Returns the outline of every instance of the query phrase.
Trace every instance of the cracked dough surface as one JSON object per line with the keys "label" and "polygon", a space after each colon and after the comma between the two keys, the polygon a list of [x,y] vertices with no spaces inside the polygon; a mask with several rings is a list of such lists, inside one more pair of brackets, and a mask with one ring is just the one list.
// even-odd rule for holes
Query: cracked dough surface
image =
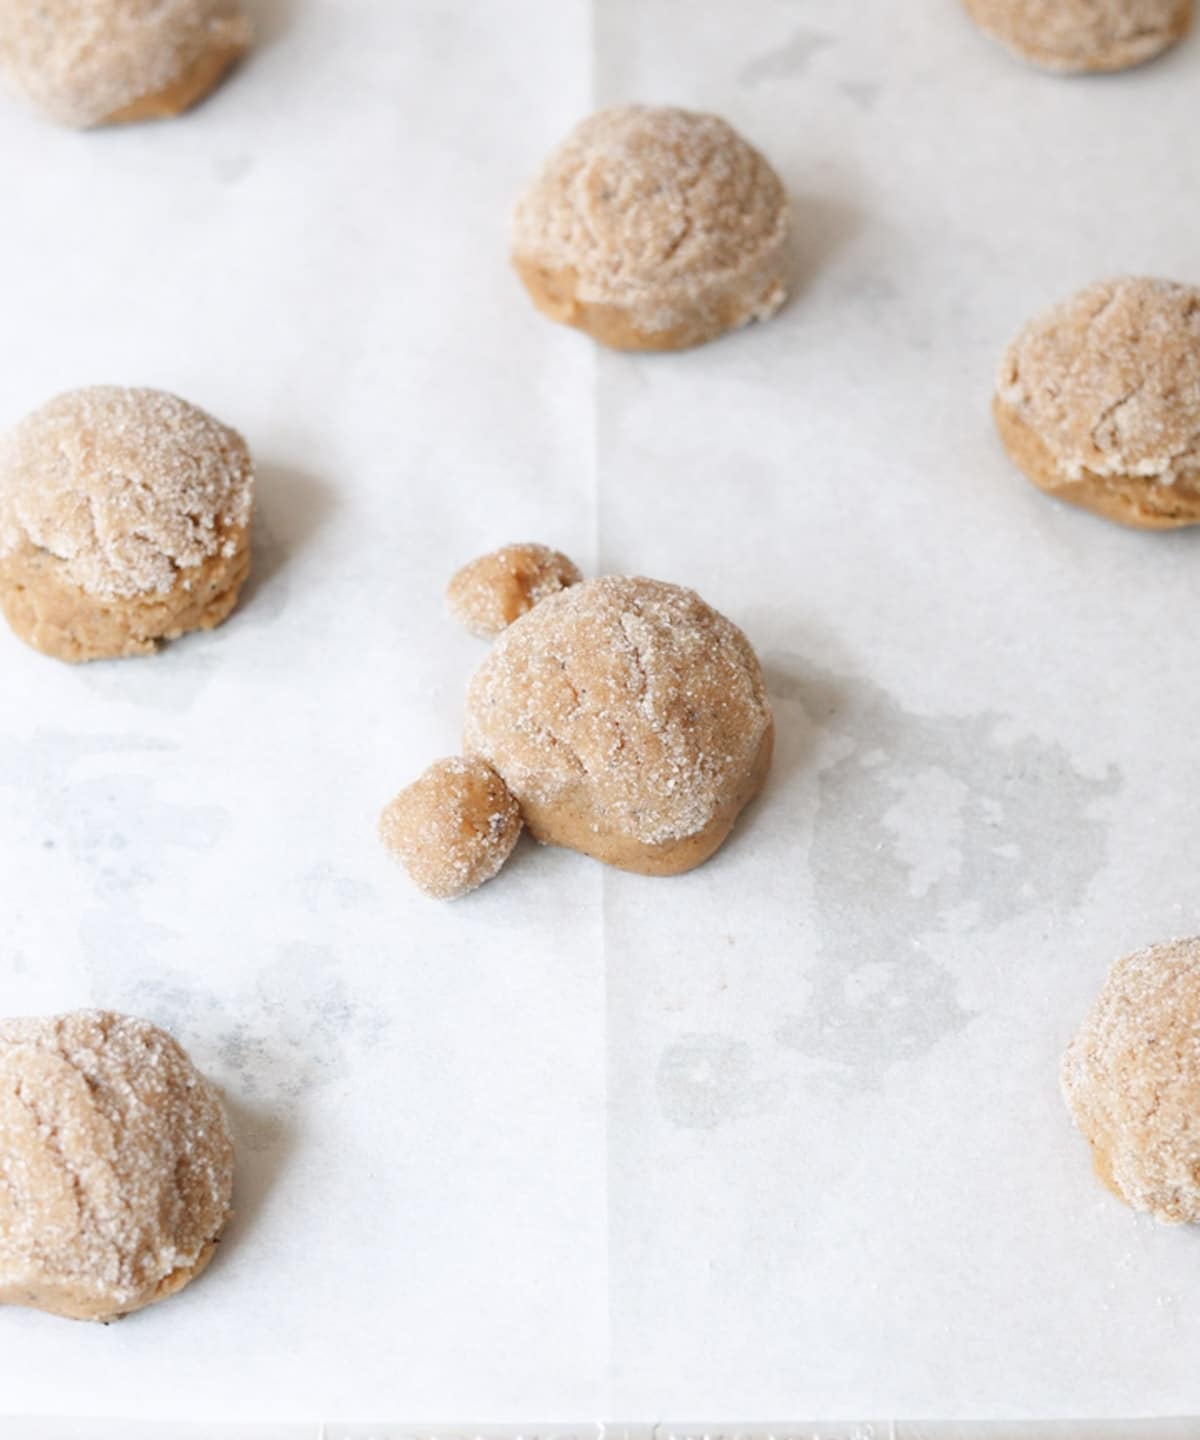
{"label": "cracked dough surface", "polygon": [[78,661],[151,653],[161,640],[220,623],[231,612],[249,568],[253,470],[246,444],[234,431],[176,396],[154,390],[95,387],[63,394],[36,411],[0,441],[0,606],[14,631],[36,649],[60,659]]}
{"label": "cracked dough surface", "polygon": [[1125,278],[1097,283],[1031,321],[1007,350],[1000,365],[993,408],[998,430],[1011,458],[1035,484],[1059,498],[1138,528],[1171,528],[1200,522],[1200,289],[1158,279]]}
{"label": "cracked dough surface", "polygon": [[609,577],[580,583],[544,600],[504,631],[469,686],[464,749],[489,761],[516,797],[526,824],[535,838],[581,851],[621,868],[657,875],[677,874],[705,861],[726,839],[740,811],[761,788],[770,765],[773,735],[772,717],[759,662],[744,634],[690,590],[643,578]]}
{"label": "cracked dough surface", "polygon": [[108,1320],[163,1299],[183,1287],[207,1265],[229,1213],[233,1178],[233,1147],[217,1094],[171,1037],[150,1023],[109,1012],[83,1011],[56,1017],[0,1021],[0,1304],[27,1305],[73,1319]]}
{"label": "cracked dough surface", "polygon": [[1094,1005],[1064,1056],[1061,1075],[1065,1100],[1078,1127],[1091,1146],[1095,1171],[1104,1184],[1129,1206],[1167,1222],[1200,1222],[1200,938],[1151,946],[1115,963]]}
{"label": "cracked dough surface", "polygon": [[622,349],[672,350],[703,343],[730,329],[774,315],[787,295],[790,222],[788,203],[781,181],[763,156],[717,116],[670,108],[627,106],[602,111],[583,121],[551,155],[515,207],[512,225],[512,262],[538,308],[554,320],[581,328],[603,343]]}
{"label": "cracked dough surface", "polygon": [[980,28],[1024,59],[1048,69],[1063,72],[1114,71],[1142,64],[1163,52],[1184,35],[1192,22],[1193,0],[964,0],[965,7]]}
{"label": "cracked dough surface", "polygon": [[82,129],[101,124],[169,117],[188,109],[211,90],[251,43],[251,26],[240,0],[4,0],[0,7],[0,61],[13,82],[40,111],[62,124]]}

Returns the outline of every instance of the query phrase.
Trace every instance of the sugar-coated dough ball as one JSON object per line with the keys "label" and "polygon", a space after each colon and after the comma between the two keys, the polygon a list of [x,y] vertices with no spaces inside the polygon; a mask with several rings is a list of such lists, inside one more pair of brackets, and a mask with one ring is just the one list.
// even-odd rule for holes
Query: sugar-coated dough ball
{"label": "sugar-coated dough ball", "polygon": [[564,555],[541,544],[526,543],[510,545],[472,561],[454,574],[448,586],[447,597],[452,614],[471,632],[482,638],[492,638],[546,597],[580,581],[582,577],[576,566]]}
{"label": "sugar-coated dough ball", "polygon": [[1136,1210],[1150,1212],[1164,1222],[1200,1222],[1200,938],[1152,946],[1116,962],[1092,1009],[1064,1056],[1061,1082],[1072,1117],[1090,1145],[1096,1174],[1116,1195]]}
{"label": "sugar-coated dough ball", "polygon": [[999,433],[1012,459],[1033,482],[1051,494],[1119,522],[1140,528],[1165,529],[1200,523],[1200,289],[1157,279],[1127,278],[1097,283],[1031,321],[1010,347],[1001,361],[993,410]]}
{"label": "sugar-coated dough ball", "polygon": [[519,837],[522,822],[518,804],[494,769],[480,758],[453,757],[433,763],[418,780],[399,793],[382,812],[379,835],[388,851],[404,865],[415,884],[426,894],[437,899],[458,898],[493,878],[504,865]]}
{"label": "sugar-coated dough ball", "polygon": [[672,350],[703,343],[729,330],[773,315],[785,299],[788,279],[789,209],[783,186],[767,161],[719,117],[671,108],[629,106],[601,111],[581,123],[549,158],[514,210],[512,233],[512,259],[536,306],[552,319],[581,328],[601,342],[622,350]]}
{"label": "sugar-coated dough ball", "polygon": [[240,0],[0,0],[0,62],[16,86],[43,112],[63,125],[82,128],[103,124],[171,117],[185,110],[211,91],[251,42],[251,26]]}
{"label": "sugar-coated dough ball", "polygon": [[1141,64],[1162,53],[1185,34],[1191,22],[1194,0],[964,0],[967,10],[982,29],[1024,59],[1048,69],[1063,72],[1117,71]]}
{"label": "sugar-coated dough ball", "polygon": [[536,839],[575,849],[622,868],[660,876],[682,872],[703,862],[724,842],[741,810],[762,786],[769,766],[773,735],[772,717],[758,660],[742,631],[685,588],[642,578],[607,577],[582,583],[549,597],[505,630],[469,686],[464,747],[493,765],[518,801],[526,824]]}
{"label": "sugar-coated dough ball", "polygon": [[151,653],[160,641],[219,624],[231,612],[249,569],[253,471],[242,437],[201,410],[172,395],[152,390],[97,387],[63,394],[32,414],[0,441],[0,608],[17,634],[35,648],[63,660],[78,661]]}
{"label": "sugar-coated dough ball", "polygon": [[0,1020],[0,1304],[25,1305],[74,1319],[108,1320],[166,1298],[186,1285],[207,1265],[230,1212],[233,1178],[233,1147],[218,1096],[173,1038],[148,1022],[108,1012],[83,1011],[52,1018]]}

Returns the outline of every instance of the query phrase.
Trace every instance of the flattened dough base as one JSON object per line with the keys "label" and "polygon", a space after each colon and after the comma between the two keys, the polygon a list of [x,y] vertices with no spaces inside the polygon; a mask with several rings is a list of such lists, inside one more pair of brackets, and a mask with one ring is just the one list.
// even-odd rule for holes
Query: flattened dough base
{"label": "flattened dough base", "polygon": [[589,819],[590,809],[573,805],[569,795],[558,797],[552,804],[541,804],[519,796],[523,820],[531,835],[540,842],[578,851],[617,868],[645,875],[662,877],[680,874],[702,865],[721,847],[730,834],[740,813],[762,791],[770,766],[773,752],[774,730],[772,722],[765,731],[753,765],[740,788],[702,831],[687,837],[650,846],[625,835],[595,829]]}
{"label": "flattened dough base", "polygon": [[1104,476],[1085,470],[1078,480],[1064,476],[1047,446],[1011,406],[996,398],[993,402],[993,413],[998,432],[1011,459],[1034,484],[1052,496],[1126,526],[1150,530],[1171,530],[1200,523],[1200,475],[1195,480],[1179,479],[1168,486],[1152,477],[1121,475]]}
{"label": "flattened dough base", "polygon": [[519,255],[513,255],[513,265],[538,310],[553,321],[578,328],[608,347],[628,351],[675,351],[704,344],[756,320],[766,320],[778,310],[786,298],[786,268],[773,253],[752,277],[740,276],[734,286],[710,289],[689,314],[668,328],[649,330],[637,326],[629,309],[610,303],[589,302],[578,298],[578,276],[573,269],[550,270]]}
{"label": "flattened dough base", "polygon": [[245,46],[224,44],[214,47],[197,58],[172,85],[158,92],[141,97],[106,117],[99,124],[112,125],[172,118],[190,109],[214,90],[245,52]]}
{"label": "flattened dough base", "polygon": [[71,663],[152,654],[160,641],[174,639],[189,631],[213,629],[229,616],[237,602],[239,590],[249,572],[251,555],[249,531],[239,534],[233,555],[217,554],[187,573],[188,588],[182,582],[167,594],[99,599],[63,582],[57,573],[59,562],[46,552],[28,546],[0,561],[0,608],[14,632],[30,646],[51,657]]}

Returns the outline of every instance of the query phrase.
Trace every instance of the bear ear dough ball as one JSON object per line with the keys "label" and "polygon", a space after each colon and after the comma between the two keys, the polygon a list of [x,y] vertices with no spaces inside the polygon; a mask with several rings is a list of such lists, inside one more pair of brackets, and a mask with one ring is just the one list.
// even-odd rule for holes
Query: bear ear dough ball
{"label": "bear ear dough ball", "polygon": [[153,390],[98,387],[63,394],[32,414],[0,441],[0,607],[16,635],[45,654],[72,662],[152,653],[160,641],[217,625],[231,613],[249,569],[253,474],[251,459],[242,437],[202,411],[173,395]]}
{"label": "bear ear dough ball", "polygon": [[578,569],[565,555],[540,544],[525,543],[506,546],[468,563],[453,576],[447,588],[447,601],[452,614],[466,629],[480,638],[491,639],[542,600],[569,586],[579,583],[582,577]]}
{"label": "bear ear dough ball", "polygon": [[493,878],[507,861],[520,835],[522,822],[518,804],[494,769],[480,758],[452,758],[437,761],[389,803],[380,817],[379,834],[386,850],[405,867],[411,879],[424,894],[437,899],[458,899]]}
{"label": "bear ear dough ball", "polygon": [[1112,72],[1139,66],[1166,51],[1187,33],[1193,19],[1193,0],[964,0],[966,10],[979,27],[1017,56],[1041,68],[1062,73]]}
{"label": "bear ear dough ball", "polygon": [[1200,991],[1200,938],[1155,945],[1123,958],[1114,965],[1096,1001],[1065,1054],[1061,1071],[1063,1093],[1070,1113],[1091,1148],[1094,1168],[1101,1181],[1127,1205],[1170,1223],[1200,1221]]}
{"label": "bear ear dough ball", "polygon": [[1012,460],[1032,482],[1051,495],[1123,524],[1144,529],[1169,529],[1200,523],[1200,289],[1158,279],[1125,278],[1097,283],[1034,319],[1008,348],[999,369],[992,411],[1000,437]]}
{"label": "bear ear dough ball", "polygon": [[675,350],[704,343],[734,328],[773,316],[786,298],[789,272],[790,216],[783,185],[767,161],[719,117],[672,108],[626,106],[599,112],[582,122],[550,156],[515,206],[512,223],[512,263],[538,309],[553,320],[580,328],[605,345],[625,350]]}
{"label": "bear ear dough ball", "polygon": [[183,1288],[207,1266],[230,1212],[234,1159],[229,1130],[217,1093],[170,1036],[148,1022],[108,1012],[86,1011],[49,1018],[0,1020],[0,1304],[28,1306],[71,1319],[107,1321],[162,1300]]}
{"label": "bear ear dough ball", "polygon": [[241,0],[4,0],[0,7],[0,63],[14,84],[36,108],[61,125],[78,128],[173,117],[190,108],[215,88],[252,42],[252,28]]}

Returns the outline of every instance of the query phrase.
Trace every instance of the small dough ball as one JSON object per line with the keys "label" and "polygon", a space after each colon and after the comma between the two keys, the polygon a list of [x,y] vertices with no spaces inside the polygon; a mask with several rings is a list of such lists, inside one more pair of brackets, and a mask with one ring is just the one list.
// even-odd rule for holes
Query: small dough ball
{"label": "small dough ball", "polygon": [[1020,57],[1049,70],[1072,73],[1122,70],[1144,63],[1166,50],[1186,33],[1191,21],[1194,0],[964,0],[968,12],[981,28]]}
{"label": "small dough ball", "polygon": [[710,341],[726,331],[775,314],[787,295],[790,212],[783,186],[767,161],[718,116],[669,108],[628,106],[602,111],[582,122],[552,154],[515,208],[512,231],[512,262],[538,308],[553,320],[579,327],[604,344],[628,350],[674,350]]}
{"label": "small dough ball", "polygon": [[446,592],[451,613],[472,633],[482,638],[492,638],[546,597],[579,582],[582,578],[578,569],[566,556],[543,545],[528,543],[508,546],[472,561],[453,576]]}
{"label": "small dough ball", "polygon": [[25,1305],[73,1319],[109,1320],[151,1304],[180,1290],[207,1266],[230,1212],[233,1178],[233,1145],[217,1093],[171,1036],[146,1021],[103,1011],[82,1011],[53,1018],[0,1020],[0,1304]]}
{"label": "small dough ball", "polygon": [[385,808],[380,819],[380,836],[387,850],[404,865],[417,887],[434,899],[454,899],[468,893],[494,877],[508,859],[520,835],[522,821],[517,803],[496,771],[481,759],[453,757],[434,762],[417,781],[398,794]]}
{"label": "small dough ball", "polygon": [[742,632],[688,589],[643,578],[610,577],[581,583],[544,600],[505,631],[469,685],[464,748],[492,764],[519,802],[526,825],[537,840],[575,849],[620,868],[655,875],[677,874],[702,863],[724,842],[741,810],[760,790],[769,767],[773,736],[772,717],[758,660]]}
{"label": "small dough ball", "polygon": [[97,387],[63,394],[29,416],[0,442],[0,606],[13,630],[34,648],[62,660],[81,661],[152,653],[159,641],[220,624],[231,612],[249,569],[253,472],[249,453],[241,437],[201,410],[172,395],[152,390]]}
{"label": "small dough ball", "polygon": [[1000,436],[1013,461],[1035,484],[1052,495],[1129,526],[1166,530],[1200,522],[1200,290],[1163,280],[1133,278],[1099,282],[1033,320],[1009,347],[1000,366],[993,410]]}
{"label": "small dough ball", "polygon": [[251,26],[240,0],[4,0],[0,7],[0,63],[33,104],[56,122],[75,128],[170,117],[188,109],[212,90],[251,43]]}
{"label": "small dough ball", "polygon": [[1165,1222],[1200,1222],[1200,938],[1152,946],[1117,961],[1092,1009],[1065,1054],[1061,1074],[1063,1092],[1074,1121],[1090,1145],[1096,1174],[1124,1202]]}

